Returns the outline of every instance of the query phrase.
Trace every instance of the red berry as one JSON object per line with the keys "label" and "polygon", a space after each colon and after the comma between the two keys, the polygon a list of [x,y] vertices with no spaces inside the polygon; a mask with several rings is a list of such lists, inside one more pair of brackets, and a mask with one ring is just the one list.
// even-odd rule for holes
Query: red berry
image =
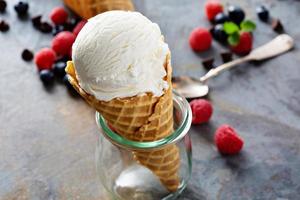
{"label": "red berry", "polygon": [[252,49],[252,43],[253,43],[252,39],[252,35],[248,32],[244,32],[240,33],[240,40],[238,45],[234,46],[231,47],[231,49],[234,53],[242,55],[248,54]]}
{"label": "red berry", "polygon": [[35,62],[39,70],[47,69],[51,69],[54,62],[55,62],[56,56],[55,52],[52,49],[48,48],[43,48],[38,52],[36,53],[35,58]]}
{"label": "red berry", "polygon": [[192,123],[194,124],[198,124],[207,122],[209,121],[211,117],[213,112],[213,108],[210,102],[206,100],[202,99],[198,99],[191,101],[190,104],[192,111],[192,115],[193,115],[192,119]]}
{"label": "red berry", "polygon": [[53,9],[50,14],[50,18],[54,24],[58,25],[63,24],[67,21],[68,17],[68,13],[66,11],[63,7],[57,7]]}
{"label": "red berry", "polygon": [[222,12],[223,12],[223,7],[219,1],[217,0],[208,0],[205,5],[205,9],[206,15],[208,19],[208,20],[212,21],[215,17],[218,14]]}
{"label": "red berry", "polygon": [[116,132],[115,128],[109,123],[107,123],[108,127],[114,132]]}
{"label": "red berry", "polygon": [[74,42],[76,37],[75,36],[72,32],[67,31],[63,31],[56,35],[52,41],[52,48],[58,55],[62,55],[67,56],[70,54],[70,51]]}
{"label": "red berry", "polygon": [[214,137],[215,143],[220,153],[224,154],[228,154],[230,155],[239,153],[242,148],[244,143],[242,138],[238,135],[234,129],[228,125],[224,124],[218,128],[215,134],[215,139]]}
{"label": "red berry", "polygon": [[77,24],[73,30],[73,32],[75,35],[76,37],[78,35],[80,31],[87,22],[86,20],[83,20],[81,21]]}
{"label": "red berry", "polygon": [[190,47],[195,51],[204,51],[210,48],[212,43],[212,38],[211,34],[207,29],[203,28],[197,28],[193,30],[190,35],[189,40]]}

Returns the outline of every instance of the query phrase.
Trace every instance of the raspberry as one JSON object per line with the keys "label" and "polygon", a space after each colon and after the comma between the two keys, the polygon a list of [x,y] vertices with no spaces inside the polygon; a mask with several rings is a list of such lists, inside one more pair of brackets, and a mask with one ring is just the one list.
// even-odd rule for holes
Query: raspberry
{"label": "raspberry", "polygon": [[36,53],[35,58],[35,62],[37,66],[40,71],[44,69],[51,69],[54,62],[56,58],[56,54],[55,53],[52,49],[48,48],[43,48],[43,49]]}
{"label": "raspberry", "polygon": [[73,30],[73,32],[75,35],[76,37],[78,35],[80,31],[87,22],[86,20],[83,20],[81,21],[77,24]]}
{"label": "raspberry", "polygon": [[231,155],[239,153],[243,146],[244,142],[242,138],[237,134],[233,128],[228,125],[224,124],[218,128],[215,134],[215,139],[214,137],[215,143],[220,153],[225,154]]}
{"label": "raspberry", "polygon": [[213,108],[210,102],[206,100],[202,99],[197,99],[192,101],[191,100],[190,104],[192,111],[193,119],[192,117],[192,122],[193,124],[197,124],[204,123],[209,121],[211,117],[213,112]]}
{"label": "raspberry", "polygon": [[190,47],[195,51],[204,51],[210,48],[211,46],[212,41],[212,37],[210,33],[207,29],[203,28],[197,28],[193,30],[190,35],[189,40]]}
{"label": "raspberry", "polygon": [[252,35],[248,32],[243,32],[241,33],[240,34],[240,39],[239,44],[235,46],[231,46],[231,49],[234,53],[242,55],[248,54],[252,49]]}
{"label": "raspberry", "polygon": [[68,15],[68,13],[66,11],[63,7],[57,7],[53,9],[50,14],[50,18],[54,24],[58,25],[63,24],[67,21]]}
{"label": "raspberry", "polygon": [[210,0],[206,2],[205,7],[206,17],[207,15],[208,20],[212,21],[215,17],[218,14],[222,12],[223,12],[223,7],[219,1],[217,0]]}
{"label": "raspberry", "polygon": [[71,32],[67,31],[63,31],[56,35],[52,41],[52,48],[56,53],[60,55],[69,56],[72,46],[75,40],[75,35]]}

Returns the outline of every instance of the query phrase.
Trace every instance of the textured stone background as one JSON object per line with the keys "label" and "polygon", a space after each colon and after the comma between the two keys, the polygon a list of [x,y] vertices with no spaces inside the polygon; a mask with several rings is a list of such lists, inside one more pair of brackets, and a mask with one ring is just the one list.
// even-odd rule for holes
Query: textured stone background
{"label": "textured stone background", "polygon": [[[190,132],[193,140],[193,159],[194,167],[191,181],[180,200],[217,199],[300,199],[300,54],[298,48],[300,37],[299,19],[300,15],[300,2],[295,0],[248,0],[227,0],[223,3],[229,2],[241,4],[247,11],[248,18],[256,19],[255,6],[263,2],[270,8],[272,16],[282,19],[287,32],[296,39],[296,46],[293,51],[274,59],[258,64],[253,63],[245,64],[210,81],[211,91],[209,98],[214,104],[215,112],[209,125],[193,126]],[[94,163],[95,134],[97,130],[94,120],[94,112],[81,100],[70,97],[63,86],[58,84],[50,91],[45,90],[39,80],[34,64],[22,62],[20,54],[24,47],[36,50],[49,45],[52,36],[41,34],[33,29],[29,21],[19,22],[12,8],[14,0],[9,0],[9,11],[0,17],[10,22],[11,28],[9,32],[0,34],[0,196],[0,200],[23,199],[41,200],[64,199],[80,199],[87,200],[106,199],[104,192],[96,179]],[[211,51],[200,55],[193,53],[188,46],[187,39],[191,30],[199,25],[208,26],[203,13],[203,1],[195,0],[135,0],[137,9],[159,24],[172,51],[174,75],[185,74],[198,77],[204,73],[200,60],[215,53],[217,63],[222,63],[218,53],[224,48],[215,43]],[[213,144],[214,130],[222,123],[228,123],[235,127],[245,140],[245,147],[241,154],[231,157],[220,156]],[[31,15],[47,13],[55,6],[61,4],[59,0],[45,1],[31,0],[30,5]],[[269,25],[258,22],[258,28],[255,32],[255,46],[265,43],[276,36]]]}

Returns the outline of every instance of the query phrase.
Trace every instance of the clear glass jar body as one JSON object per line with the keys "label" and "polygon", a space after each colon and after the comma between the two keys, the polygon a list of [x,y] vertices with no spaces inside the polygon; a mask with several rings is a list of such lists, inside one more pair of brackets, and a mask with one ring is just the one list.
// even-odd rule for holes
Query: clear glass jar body
{"label": "clear glass jar body", "polygon": [[[96,112],[96,122],[100,128],[100,132],[97,136],[98,143],[96,150],[96,166],[99,177],[102,184],[109,194],[111,199],[120,200],[157,200],[161,199],[166,200],[175,199],[179,196],[186,186],[191,174],[192,160],[192,146],[190,137],[187,133],[191,124],[191,111],[188,103],[185,99],[174,92],[173,94],[174,110],[174,132],[169,136],[160,140],[151,142],[136,142],[127,140],[116,134],[109,128],[100,114]],[[134,157],[133,152],[136,151],[151,151],[166,147],[169,145],[176,145],[179,150],[180,158],[180,166],[178,172],[180,183],[178,189],[174,192],[168,191],[155,174],[146,167],[140,164]]]}

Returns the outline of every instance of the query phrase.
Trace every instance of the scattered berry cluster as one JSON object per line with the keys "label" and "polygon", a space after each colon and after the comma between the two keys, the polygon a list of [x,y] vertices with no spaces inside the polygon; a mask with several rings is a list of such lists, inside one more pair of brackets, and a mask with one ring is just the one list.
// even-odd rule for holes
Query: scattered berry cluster
{"label": "scattered berry cluster", "polygon": [[[53,9],[49,15],[51,22],[44,21],[42,15],[38,15],[31,18],[31,21],[34,28],[42,33],[51,33],[54,37],[51,43],[51,48],[44,48],[37,52],[35,56],[34,56],[33,52],[28,49],[23,50],[21,56],[24,61],[30,61],[34,58],[39,74],[41,80],[46,87],[54,83],[55,77],[62,81],[66,83],[68,88],[72,88],[67,80],[65,72],[66,61],[71,59],[71,49],[72,45],[76,38],[76,37],[86,22],[85,20],[81,20],[77,18],[70,17],[67,11],[62,7],[57,7]],[[14,5],[14,9],[16,12],[18,17],[24,20],[28,19],[29,5],[26,1],[20,1]],[[0,32],[5,32],[9,30],[9,24],[2,19],[0,22]],[[5,0],[0,0],[0,13],[6,13],[7,3]]]}
{"label": "scattered berry cluster", "polygon": [[[230,155],[236,154],[240,152],[243,146],[244,142],[243,140],[232,127],[226,124],[222,125],[216,130],[214,139],[215,143],[216,146],[221,154],[225,154]],[[208,101],[204,99],[196,99],[192,101],[191,100],[190,104],[193,116],[192,121],[193,124],[200,124],[205,123],[209,121],[213,113],[213,109],[212,104]]]}
{"label": "scattered berry cluster", "polygon": [[267,23],[271,23],[272,28],[275,32],[280,33],[282,33],[284,30],[284,28],[280,20],[276,18],[271,18],[271,21],[270,19],[270,15],[268,10],[265,6],[261,5],[256,8],[256,12],[259,19],[264,22]]}
{"label": "scattered berry cluster", "polygon": [[79,22],[78,20],[73,18],[69,18],[68,12],[62,7],[55,7],[51,12],[49,16],[53,24],[41,21],[42,17],[41,15],[32,18],[32,23],[34,27],[42,32],[47,33],[52,32],[54,37],[51,43],[51,48],[43,48],[36,54],[35,59],[36,64],[40,74],[40,78],[45,85],[51,85],[54,81],[54,76],[64,81],[69,88],[69,83],[65,71],[66,61],[71,59],[72,46],[79,32],[86,22],[83,20]]}
{"label": "scattered berry cluster", "polygon": [[[54,37],[51,43],[51,48],[44,48],[37,52],[35,58],[35,62],[40,74],[40,78],[45,85],[51,85],[54,81],[54,76],[64,81],[69,88],[69,82],[67,81],[67,77],[65,73],[66,61],[71,59],[72,46],[79,32],[85,24],[87,22],[84,20],[80,21],[73,18],[69,18],[68,12],[62,7],[55,7],[51,12],[49,16],[53,24],[53,25],[46,22],[41,22],[42,16],[40,15],[32,18],[32,23],[35,28],[40,31],[45,33],[52,32]],[[46,27],[50,27],[45,29],[45,24],[47,24]]]}
{"label": "scattered berry cluster", "polygon": [[[28,3],[23,1],[19,1],[15,6],[14,4],[14,9],[16,12],[18,16],[18,17],[23,18],[27,17],[27,15],[29,7]],[[7,32],[9,29],[9,25],[6,21],[2,20],[0,22],[0,32]],[[4,13],[6,12],[7,4],[5,0],[0,0],[0,13]]]}
{"label": "scattered berry cluster", "polygon": [[239,54],[246,54],[250,52],[252,48],[252,36],[251,32],[256,28],[255,23],[249,20],[245,20],[245,13],[239,6],[235,6],[231,5],[227,8],[227,14],[224,10],[224,6],[218,1],[216,0],[208,0],[205,5],[205,11],[207,18],[214,26],[209,30],[205,28],[197,28],[191,32],[190,37],[190,45],[193,50],[198,51],[204,51],[210,48],[212,42],[212,38],[221,43],[226,45],[228,44],[233,52]]}
{"label": "scattered berry cluster", "polygon": [[[0,32],[7,32],[9,29],[9,25],[6,21],[2,20],[0,20]],[[5,12],[6,10],[7,4],[5,0],[0,0],[0,14]]]}
{"label": "scattered berry cluster", "polygon": [[0,0],[0,11],[1,13],[5,12],[7,5],[6,1],[2,0]]}
{"label": "scattered berry cluster", "polygon": [[[212,23],[212,28],[209,29],[202,27],[195,28],[191,33],[189,38],[189,42],[190,46],[194,51],[199,52],[206,51],[211,47],[212,43],[212,39],[214,39],[225,46],[229,46],[230,51],[221,53],[222,58],[223,62],[227,62],[231,60],[232,56],[231,52],[240,55],[245,55],[249,53],[252,49],[253,40],[253,36],[252,31],[256,29],[256,25],[253,21],[246,19],[246,15],[244,11],[241,7],[234,5],[230,5],[225,9],[223,5],[217,0],[208,0],[205,4],[205,12],[207,19]],[[270,18],[269,12],[265,6],[259,6],[256,8],[256,12],[259,19],[264,22],[268,22]],[[283,27],[279,19],[272,19],[272,27],[274,31],[279,32],[283,31]],[[203,66],[208,70],[214,67],[212,58],[203,61]]]}

